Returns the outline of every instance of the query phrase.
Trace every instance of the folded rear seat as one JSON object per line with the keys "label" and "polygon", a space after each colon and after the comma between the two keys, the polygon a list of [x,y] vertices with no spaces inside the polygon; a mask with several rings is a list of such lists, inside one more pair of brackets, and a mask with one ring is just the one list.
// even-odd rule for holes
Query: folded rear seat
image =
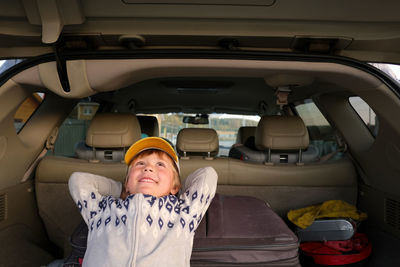
{"label": "folded rear seat", "polygon": [[[35,182],[37,201],[39,213],[43,221],[50,240],[64,251],[64,255],[68,255],[70,251],[70,244],[69,237],[82,218],[74,202],[70,196],[68,186],[68,181],[71,174],[76,171],[87,172],[102,175],[123,182],[127,172],[127,166],[121,161],[123,157],[115,161],[109,160],[99,154],[93,155],[93,150],[89,150],[87,159],[82,159],[53,156],[48,156],[42,159],[36,170]],[[140,138],[141,133],[140,126],[135,115],[131,114],[107,113],[99,113],[92,121],[89,127],[86,142],[90,147],[104,152],[106,150],[115,151],[122,151]]]}

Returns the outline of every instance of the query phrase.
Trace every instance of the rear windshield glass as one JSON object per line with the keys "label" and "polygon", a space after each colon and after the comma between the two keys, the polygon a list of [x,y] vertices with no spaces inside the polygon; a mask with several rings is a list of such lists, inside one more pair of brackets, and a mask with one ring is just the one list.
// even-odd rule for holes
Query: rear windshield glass
{"label": "rear windshield glass", "polygon": [[379,63],[369,63],[387,74],[395,80],[400,84],[400,65],[389,64]]}
{"label": "rear windshield glass", "polygon": [[23,61],[25,59],[8,59],[6,60],[0,60],[0,75],[10,68],[19,63]]}

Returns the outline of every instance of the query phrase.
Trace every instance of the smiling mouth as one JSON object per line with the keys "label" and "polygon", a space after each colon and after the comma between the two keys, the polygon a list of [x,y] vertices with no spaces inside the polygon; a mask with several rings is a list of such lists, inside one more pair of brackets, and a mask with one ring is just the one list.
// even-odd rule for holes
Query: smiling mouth
{"label": "smiling mouth", "polygon": [[156,183],[156,181],[149,177],[145,177],[140,179],[139,178],[139,182],[148,183]]}

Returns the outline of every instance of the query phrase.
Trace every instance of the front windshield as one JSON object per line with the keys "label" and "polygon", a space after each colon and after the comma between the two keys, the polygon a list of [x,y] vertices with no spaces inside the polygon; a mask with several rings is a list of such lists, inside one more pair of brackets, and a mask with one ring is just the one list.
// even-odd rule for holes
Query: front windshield
{"label": "front windshield", "polygon": [[183,117],[188,115],[193,116],[196,114],[171,113],[166,114],[150,114],[157,117],[159,124],[160,132],[160,136],[168,139],[174,144],[176,144],[176,140],[179,130],[186,128],[212,128],[216,130],[219,138],[219,156],[228,156],[229,150],[234,143],[236,143],[236,138],[238,130],[241,126],[257,126],[260,116],[224,114],[209,114],[209,124],[191,124],[183,122]]}

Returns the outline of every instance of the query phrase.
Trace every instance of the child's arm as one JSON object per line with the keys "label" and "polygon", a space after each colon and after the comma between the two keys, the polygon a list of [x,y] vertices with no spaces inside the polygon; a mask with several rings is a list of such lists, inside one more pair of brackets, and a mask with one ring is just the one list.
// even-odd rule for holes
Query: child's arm
{"label": "child's arm", "polygon": [[210,204],[212,200],[215,195],[216,191],[218,176],[214,168],[210,167],[205,167],[197,170],[188,176],[185,181],[180,195],[180,199],[182,203],[181,210],[182,215],[190,220],[186,223],[189,223],[189,227],[191,230],[195,230],[203,217]]}
{"label": "child's arm", "polygon": [[116,198],[120,196],[122,188],[121,183],[105,177],[88,173],[78,172],[74,172],[71,176],[69,180],[69,187],[70,193],[72,197],[79,209],[81,213],[84,220],[88,223],[90,219],[97,215],[100,208],[98,203],[102,200],[102,196],[110,195]]}

